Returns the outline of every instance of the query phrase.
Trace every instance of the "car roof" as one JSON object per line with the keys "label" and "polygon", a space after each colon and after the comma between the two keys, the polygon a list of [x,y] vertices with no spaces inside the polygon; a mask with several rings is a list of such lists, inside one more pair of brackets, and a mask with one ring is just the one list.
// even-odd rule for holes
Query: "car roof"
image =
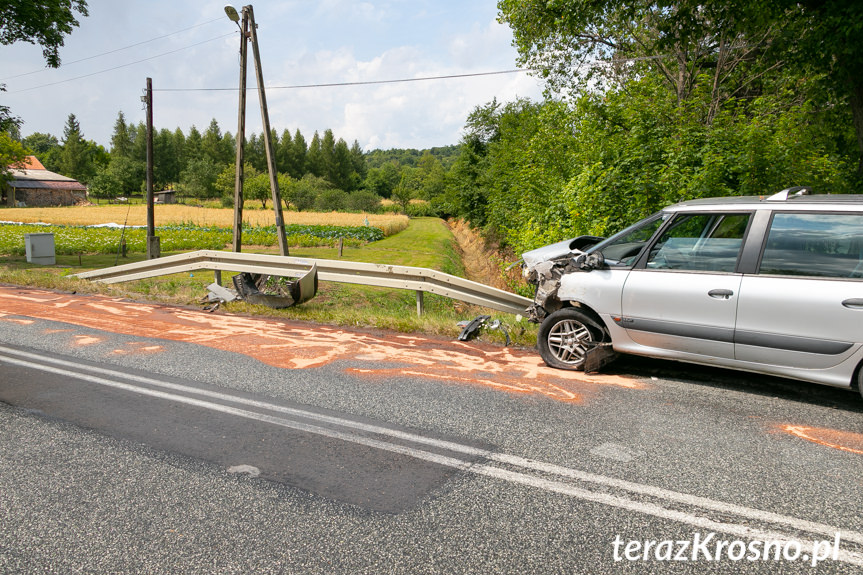
{"label": "car roof", "polygon": [[808,208],[817,206],[821,208],[829,206],[858,206],[863,207],[863,195],[841,194],[809,195],[795,195],[787,194],[783,191],[772,196],[737,196],[695,199],[668,206],[665,210],[676,211],[680,209],[685,210],[689,208],[703,208],[711,206],[722,207],[744,207],[777,208],[784,209],[790,206],[806,205]]}

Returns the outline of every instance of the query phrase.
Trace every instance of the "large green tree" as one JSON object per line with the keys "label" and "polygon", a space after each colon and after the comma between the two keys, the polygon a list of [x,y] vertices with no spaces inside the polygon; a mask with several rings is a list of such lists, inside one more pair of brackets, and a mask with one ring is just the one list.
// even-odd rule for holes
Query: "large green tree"
{"label": "large green tree", "polygon": [[794,106],[811,97],[819,85],[830,87],[837,99],[824,105],[849,105],[856,131],[859,160],[858,171],[863,175],[863,4],[857,0],[727,0],[723,2],[705,2],[701,0],[633,0],[499,0],[500,20],[512,26],[520,64],[534,68],[548,81],[549,94],[577,93],[581,90],[601,86],[622,87],[649,71],[659,76],[681,104],[692,98],[709,98],[702,117],[706,123],[711,123],[726,103],[794,90],[799,98],[784,100]]}
{"label": "large green tree", "polygon": [[8,45],[20,41],[41,45],[47,66],[57,68],[60,64],[59,49],[64,43],[64,37],[79,25],[75,12],[83,16],[88,16],[87,4],[85,0],[4,0],[0,5],[0,44]]}

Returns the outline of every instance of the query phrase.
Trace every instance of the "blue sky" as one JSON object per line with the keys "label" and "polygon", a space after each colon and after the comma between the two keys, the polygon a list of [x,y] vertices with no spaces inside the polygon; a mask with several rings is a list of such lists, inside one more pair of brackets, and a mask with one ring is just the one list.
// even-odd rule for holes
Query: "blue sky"
{"label": "blue sky", "polygon": [[[120,109],[132,123],[145,120],[140,99],[148,76],[154,80],[154,122],[157,128],[205,129],[214,117],[223,131],[236,132],[239,65],[239,30],[223,13],[224,2],[189,0],[88,0],[90,14],[68,38],[60,54],[64,65],[58,70],[45,69],[40,47],[24,43],[0,47],[0,81],[8,86],[0,101],[23,119],[22,135],[44,131],[60,137],[68,113],[76,114],[85,137],[108,147],[113,125]],[[517,68],[510,29],[496,22],[496,0],[373,0],[362,2],[347,0],[267,0],[254,4],[265,82],[268,87],[399,79],[505,71]],[[267,90],[271,126],[279,130],[299,128],[306,137],[329,128],[350,143],[356,139],[364,149],[402,147],[419,149],[457,143],[469,111],[495,98],[506,103],[518,97],[541,98],[541,82],[527,73],[509,74],[396,84]],[[247,133],[262,131],[256,91],[248,92]],[[249,86],[255,85],[250,48]],[[204,91],[213,88],[231,88],[227,91]],[[129,49],[103,54],[138,43]],[[161,91],[186,88],[194,91]]]}

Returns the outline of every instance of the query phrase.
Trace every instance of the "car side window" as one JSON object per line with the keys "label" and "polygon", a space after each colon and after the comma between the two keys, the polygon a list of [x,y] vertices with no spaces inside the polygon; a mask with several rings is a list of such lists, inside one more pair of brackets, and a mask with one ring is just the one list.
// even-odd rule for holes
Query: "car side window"
{"label": "car side window", "polygon": [[666,269],[688,271],[731,272],[735,271],[750,217],[750,213],[735,213],[729,214],[712,213],[708,214],[680,214],[662,234],[651,249],[646,266],[650,269]]}
{"label": "car side window", "polygon": [[759,268],[759,274],[804,276],[838,278],[863,278],[863,214],[795,213],[776,213],[773,217]]}

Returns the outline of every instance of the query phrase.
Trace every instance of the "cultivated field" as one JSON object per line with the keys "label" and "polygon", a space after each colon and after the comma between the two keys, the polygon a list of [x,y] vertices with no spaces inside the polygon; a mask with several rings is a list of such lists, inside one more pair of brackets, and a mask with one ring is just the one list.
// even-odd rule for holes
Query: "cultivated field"
{"label": "cultivated field", "polygon": [[[13,208],[0,210],[0,220],[30,223],[40,222],[62,225],[91,225],[109,223],[133,225],[147,225],[146,204],[128,205],[51,207],[41,208]],[[408,216],[393,214],[294,212],[284,211],[285,224],[352,226],[370,225],[381,229],[387,237],[405,229],[408,224]],[[190,224],[203,227],[213,226],[233,227],[233,209],[195,207],[177,204],[155,206],[155,226],[174,224]],[[259,210],[245,208],[243,214],[244,223],[250,226],[269,226],[274,224],[274,212],[270,210]]]}

